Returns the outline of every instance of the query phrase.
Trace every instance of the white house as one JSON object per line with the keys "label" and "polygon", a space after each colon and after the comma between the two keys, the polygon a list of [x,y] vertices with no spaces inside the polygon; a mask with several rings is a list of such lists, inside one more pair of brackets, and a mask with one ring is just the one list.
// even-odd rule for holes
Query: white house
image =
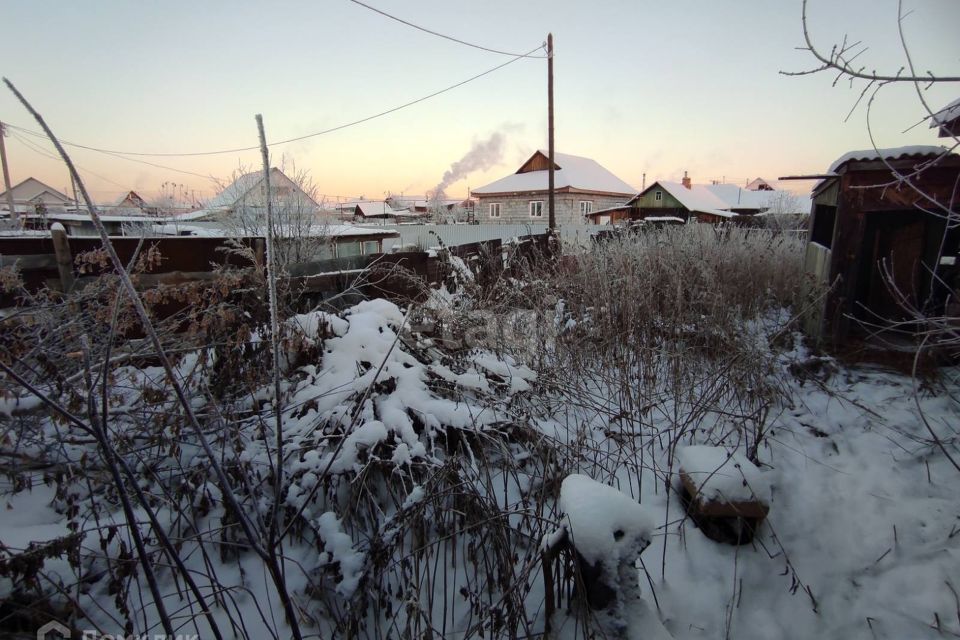
{"label": "white house", "polygon": [[[240,175],[233,183],[232,183],[206,204],[206,209],[233,212],[246,208],[265,208],[266,200],[266,187],[262,170]],[[319,207],[315,200],[279,169],[275,167],[270,170],[270,186],[274,199],[286,205],[316,211]]]}
{"label": "white house", "polygon": [[[52,212],[64,212],[68,207],[72,208],[75,204],[73,200],[66,195],[34,178],[29,177],[11,188],[15,207],[18,212],[27,213],[35,213],[41,209]],[[6,211],[7,205],[6,190],[0,196],[0,206]]]}
{"label": "white house", "polygon": [[[592,159],[555,152],[554,159],[555,216],[557,224],[583,224],[592,211],[625,205],[638,191]],[[475,217],[479,223],[546,223],[548,219],[548,185],[549,161],[547,151],[540,150],[533,154],[515,173],[472,191],[472,196],[478,200]]]}

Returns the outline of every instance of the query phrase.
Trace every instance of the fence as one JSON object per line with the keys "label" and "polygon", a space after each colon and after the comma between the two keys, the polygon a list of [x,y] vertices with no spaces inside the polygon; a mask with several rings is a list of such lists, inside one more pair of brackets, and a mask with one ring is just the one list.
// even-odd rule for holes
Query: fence
{"label": "fence", "polygon": [[[373,270],[383,275],[361,292],[374,296],[410,297],[416,294],[409,278],[391,274],[391,265],[398,265],[427,284],[437,284],[446,276],[446,266],[433,252],[407,251],[378,255],[365,255],[290,264],[285,267],[291,284],[302,294],[323,297],[335,295],[353,287],[358,275]],[[245,257],[232,249],[229,239],[204,237],[163,237],[142,239],[133,237],[114,237],[110,240],[123,263],[129,263],[140,248],[156,247],[162,257],[160,265],[136,276],[138,286],[148,288],[160,285],[173,285],[214,279],[217,268],[227,267],[248,269],[264,261],[264,238],[245,238],[238,240],[252,250]],[[112,272],[112,266],[89,263],[85,274],[81,273],[76,262],[77,255],[101,248],[100,238],[69,237],[62,231],[55,231],[48,237],[0,237],[0,267],[14,266],[28,291],[36,291],[44,288],[64,292],[84,287],[102,274]],[[462,258],[498,254],[502,244],[498,238],[480,242],[451,244],[450,253]],[[522,255],[532,257],[550,250],[546,235],[528,237],[516,250]],[[18,302],[16,292],[0,293],[0,308],[15,306]]]}
{"label": "fence", "polygon": [[[544,224],[480,224],[478,225],[399,225],[390,227],[400,234],[400,238],[388,238],[383,241],[384,251],[389,252],[395,247],[414,245],[419,250],[439,246],[438,236],[445,246],[451,247],[495,240],[505,241],[511,238],[545,234],[548,226]],[[588,245],[591,237],[601,231],[612,227],[601,225],[565,225],[560,227],[560,234],[563,242]]]}

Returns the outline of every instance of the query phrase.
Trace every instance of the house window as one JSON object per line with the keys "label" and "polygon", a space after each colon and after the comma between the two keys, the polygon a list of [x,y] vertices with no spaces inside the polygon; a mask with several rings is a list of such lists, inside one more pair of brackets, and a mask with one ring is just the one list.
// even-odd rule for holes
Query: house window
{"label": "house window", "polygon": [[580,201],[579,205],[580,207],[580,212],[583,217],[589,214],[593,211],[593,201]]}
{"label": "house window", "polygon": [[529,201],[529,213],[530,217],[539,218],[543,216],[543,201]]}
{"label": "house window", "polygon": [[655,201],[659,202],[662,201],[662,191],[656,191],[655,194]]}
{"label": "house window", "polygon": [[361,243],[358,241],[347,241],[345,242],[340,242],[336,243],[336,247],[337,257],[340,258],[361,255]]}
{"label": "house window", "polygon": [[375,254],[380,253],[380,241],[363,241],[363,255],[371,255]]}
{"label": "house window", "polygon": [[489,203],[489,218],[501,218],[501,203]]}

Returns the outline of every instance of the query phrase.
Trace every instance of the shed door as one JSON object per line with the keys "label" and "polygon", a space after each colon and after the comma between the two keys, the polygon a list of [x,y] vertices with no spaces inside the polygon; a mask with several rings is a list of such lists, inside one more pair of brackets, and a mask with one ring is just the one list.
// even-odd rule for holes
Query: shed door
{"label": "shed door", "polygon": [[[909,317],[899,302],[899,295],[904,295],[912,306],[924,298],[923,283],[929,279],[925,277],[926,269],[922,263],[926,230],[925,214],[917,211],[898,212],[868,213],[864,243],[864,260],[862,274],[866,275],[858,289],[858,306],[857,315],[868,322],[876,322],[883,318],[891,320],[901,320]],[[889,274],[891,282],[886,281],[885,273]],[[897,290],[893,292],[891,285]]]}

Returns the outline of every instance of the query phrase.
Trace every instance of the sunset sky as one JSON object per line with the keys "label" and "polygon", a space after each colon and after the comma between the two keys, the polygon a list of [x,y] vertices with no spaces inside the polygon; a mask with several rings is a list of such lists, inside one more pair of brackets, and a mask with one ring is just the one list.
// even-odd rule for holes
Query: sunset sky
{"label": "sunset sky", "polygon": [[[62,139],[101,149],[145,153],[194,153],[257,145],[254,114],[263,113],[269,141],[301,136],[374,115],[457,83],[512,59],[424,34],[346,0],[255,2],[1,0],[0,73],[16,84]],[[542,44],[550,30],[555,38],[557,151],[592,157],[639,190],[642,180],[678,180],[686,170],[695,182],[718,180],[742,184],[751,178],[822,172],[844,151],[873,147],[867,128],[866,100],[854,109],[864,83],[834,82],[835,73],[787,77],[778,72],[812,69],[817,63],[802,47],[801,0],[576,1],[556,0],[365,0],[368,4],[436,31],[497,50],[524,53]],[[451,164],[498,131],[506,141],[498,163],[452,184],[446,191],[455,197],[512,172],[536,149],[547,145],[546,60],[521,59],[476,81],[392,114],[336,132],[272,148],[274,165],[283,157],[309,172],[322,195],[379,198],[387,192],[422,193],[435,187]],[[237,169],[258,167],[258,151],[203,156],[135,157],[164,168],[68,146],[95,198],[107,203],[131,188],[151,198],[168,182],[206,199]],[[894,73],[906,62],[898,34],[896,0],[809,0],[810,35],[825,52],[845,35],[869,48],[857,60],[869,69]],[[960,76],[960,3],[955,0],[906,0],[905,38],[917,69]],[[914,127],[925,114],[913,85],[883,87],[873,102],[870,123],[878,147],[938,143],[926,122]],[[32,175],[61,190],[69,184],[67,173],[47,143],[15,128],[6,141],[13,183]],[[37,125],[5,87],[0,92],[0,121],[37,131]],[[960,83],[933,86],[922,93],[935,109],[959,97]],[[787,188],[808,189],[809,183],[791,183]]]}

